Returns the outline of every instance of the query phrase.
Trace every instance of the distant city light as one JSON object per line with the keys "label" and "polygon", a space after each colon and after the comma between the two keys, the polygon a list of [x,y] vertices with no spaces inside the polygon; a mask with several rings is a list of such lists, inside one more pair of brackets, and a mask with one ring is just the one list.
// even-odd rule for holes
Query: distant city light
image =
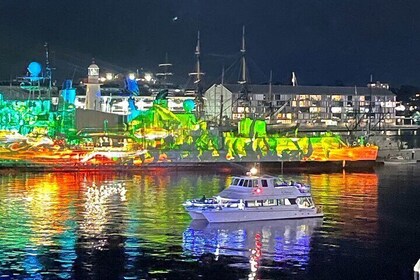
{"label": "distant city light", "polygon": [[135,73],[129,73],[129,79],[131,80],[135,80]]}
{"label": "distant city light", "polygon": [[255,175],[254,176],[258,173],[258,171],[256,167],[252,167],[250,170],[251,175]]}
{"label": "distant city light", "polygon": [[106,80],[108,80],[108,81],[113,79],[113,74],[111,73],[106,73]]}
{"label": "distant city light", "polygon": [[400,105],[396,107],[395,108],[396,111],[405,111],[405,109],[406,109],[404,105],[400,104],[402,105]]}

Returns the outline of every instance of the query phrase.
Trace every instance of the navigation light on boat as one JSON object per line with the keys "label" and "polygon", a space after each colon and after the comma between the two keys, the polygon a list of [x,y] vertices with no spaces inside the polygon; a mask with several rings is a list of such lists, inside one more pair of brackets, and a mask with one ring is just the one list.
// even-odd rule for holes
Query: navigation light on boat
{"label": "navigation light on boat", "polygon": [[258,187],[254,189],[253,192],[254,194],[258,194],[262,193],[263,190],[260,188]]}

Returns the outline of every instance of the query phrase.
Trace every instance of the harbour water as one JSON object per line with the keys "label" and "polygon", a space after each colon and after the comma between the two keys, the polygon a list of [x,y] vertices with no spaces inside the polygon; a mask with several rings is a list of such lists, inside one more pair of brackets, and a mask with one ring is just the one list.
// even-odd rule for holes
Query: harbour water
{"label": "harbour water", "polygon": [[0,279],[412,279],[414,265],[420,257],[420,164],[388,167],[384,165],[365,173],[355,173],[283,174],[287,180],[299,180],[311,185],[314,199],[324,209],[324,219],[311,219],[211,225],[193,222],[180,204],[188,198],[214,195],[229,184],[231,173],[191,172],[159,170],[146,173],[23,173],[2,171],[0,182]]}

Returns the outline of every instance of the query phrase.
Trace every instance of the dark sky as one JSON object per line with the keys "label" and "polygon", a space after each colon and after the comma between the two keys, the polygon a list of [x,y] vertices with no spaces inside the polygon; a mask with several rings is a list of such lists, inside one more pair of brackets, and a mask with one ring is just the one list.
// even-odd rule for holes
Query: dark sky
{"label": "dark sky", "polygon": [[166,52],[174,65],[173,69],[180,83],[187,80],[187,73],[194,69],[194,53],[197,29],[201,32],[203,70],[206,74],[206,85],[218,81],[222,67],[231,68],[225,78],[230,82],[236,81],[239,74],[238,63],[242,26],[246,26],[247,55],[251,82],[258,83],[267,82],[272,69],[274,82],[289,83],[291,72],[295,71],[300,85],[333,85],[337,83],[348,85],[365,85],[373,73],[373,79],[390,83],[394,88],[404,84],[420,85],[420,0],[393,1],[387,0],[225,0],[66,0],[0,0],[0,79],[5,80],[25,73],[28,63],[33,60],[44,62],[44,42],[49,42],[52,62],[56,68],[55,75],[60,84],[62,79],[84,76],[93,56],[102,70],[125,71],[139,69],[157,70],[157,64],[163,62]]}

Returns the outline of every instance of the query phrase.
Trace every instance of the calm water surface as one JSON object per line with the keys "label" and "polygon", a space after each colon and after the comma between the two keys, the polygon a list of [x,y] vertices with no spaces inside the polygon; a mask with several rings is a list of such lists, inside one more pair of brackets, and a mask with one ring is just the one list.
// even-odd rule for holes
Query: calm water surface
{"label": "calm water surface", "polygon": [[207,172],[174,172],[160,171],[140,174],[112,173],[97,174],[81,173],[2,173],[0,181],[0,279],[413,279],[413,265],[420,257],[420,164],[391,167],[380,167],[370,173],[298,174],[285,174],[286,179],[300,180],[311,185],[315,201],[322,206],[325,213],[324,219],[309,219],[211,225],[191,221],[181,204],[188,198],[214,195],[229,184],[230,174],[215,174]]}

